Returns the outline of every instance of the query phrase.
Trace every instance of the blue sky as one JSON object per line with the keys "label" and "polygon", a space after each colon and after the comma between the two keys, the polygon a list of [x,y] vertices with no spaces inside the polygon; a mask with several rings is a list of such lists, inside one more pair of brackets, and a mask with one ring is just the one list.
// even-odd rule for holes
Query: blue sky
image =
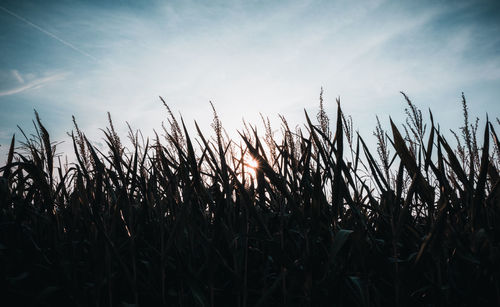
{"label": "blue sky", "polygon": [[94,1],[1,1],[0,6],[0,161],[4,158],[7,146],[13,133],[20,139],[16,124],[30,131],[34,108],[38,111],[54,140],[65,141],[62,150],[70,149],[66,132],[72,130],[71,115],[75,115],[82,130],[97,142],[102,136],[99,129],[106,125],[106,111],[110,111],[118,130],[125,131],[127,122],[151,136],[167,115],[158,98],[160,94],[175,112],[180,112],[189,125],[196,119],[203,128],[210,129],[211,115],[210,100],[214,103],[224,126],[231,135],[242,127],[242,118],[252,123],[260,123],[259,112],[270,117],[275,128],[279,129],[278,114],[285,115],[292,125],[304,123],[303,108],[316,115],[320,86],[324,87],[327,112],[334,117],[336,97],[340,96],[344,111],[353,116],[355,127],[368,138],[374,127],[376,113],[386,125],[389,114],[401,123],[404,119],[404,101],[398,91],[405,91],[423,111],[430,107],[443,128],[457,128],[461,123],[460,97],[462,90],[468,99],[471,114],[484,120],[486,112],[492,117],[499,117],[500,110],[500,4],[491,1],[181,1]]}

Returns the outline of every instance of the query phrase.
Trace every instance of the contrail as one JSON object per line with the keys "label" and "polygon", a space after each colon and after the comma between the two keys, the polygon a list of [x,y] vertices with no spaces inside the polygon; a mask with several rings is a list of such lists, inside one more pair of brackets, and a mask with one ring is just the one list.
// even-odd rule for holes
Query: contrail
{"label": "contrail", "polygon": [[50,82],[63,79],[67,74],[65,73],[61,73],[35,80],[16,88],[0,91],[0,97],[3,96],[7,96],[15,94],[20,93],[27,90],[38,87]]}
{"label": "contrail", "polygon": [[35,28],[63,44],[72,49],[83,55],[88,57],[96,61],[99,61],[95,57],[88,53],[78,48],[72,44],[60,38],[54,34],[48,31],[33,23],[21,16],[13,12],[2,6],[0,6],[0,9],[12,16],[22,21]]}

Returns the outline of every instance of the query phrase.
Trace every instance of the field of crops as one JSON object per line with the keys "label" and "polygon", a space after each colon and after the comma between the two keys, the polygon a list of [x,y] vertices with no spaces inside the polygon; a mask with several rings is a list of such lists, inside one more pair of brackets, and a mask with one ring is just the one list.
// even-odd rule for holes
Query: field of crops
{"label": "field of crops", "polygon": [[72,136],[76,158],[75,163],[64,164],[37,113],[35,135],[25,135],[21,147],[16,147],[14,139],[5,165],[0,168],[0,306],[31,306],[377,306],[500,306],[500,159],[499,142],[495,132],[500,126],[498,118],[480,122],[469,118],[466,101],[463,96],[464,125],[455,132],[442,132],[430,113],[425,115],[403,94],[407,117],[405,124],[379,123],[372,136],[378,145],[369,149],[363,138],[354,131],[351,118],[342,113],[340,103],[331,124],[320,97],[320,111],[312,116],[305,113],[305,126],[291,130],[285,118],[281,118],[281,135],[275,135],[268,119],[263,118],[263,135],[250,125],[244,125],[239,139],[228,139],[214,108],[213,132],[202,131],[196,126],[197,135],[190,135],[181,119],[174,117],[166,104],[169,120],[163,132],[147,139],[131,129],[128,136],[131,146],[123,146],[110,118],[104,133],[107,148],[98,150],[75,124]]}

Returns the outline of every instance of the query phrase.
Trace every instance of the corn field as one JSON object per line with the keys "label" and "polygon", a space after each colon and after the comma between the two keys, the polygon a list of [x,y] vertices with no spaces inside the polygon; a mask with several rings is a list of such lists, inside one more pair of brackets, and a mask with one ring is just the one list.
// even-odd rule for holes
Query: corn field
{"label": "corn field", "polygon": [[[238,139],[229,139],[214,108],[213,131],[206,136],[195,123],[196,135],[190,135],[183,120],[175,117],[165,102],[168,119],[161,132],[148,139],[130,128],[128,146],[124,146],[109,116],[109,127],[104,130],[105,149],[94,146],[76,124],[71,134],[76,158],[74,163],[64,163],[39,116],[35,114],[36,133],[25,137],[18,148],[14,137],[5,165],[0,168],[0,291],[3,306],[403,306],[500,306],[500,151],[496,128],[500,127],[499,118],[482,123],[469,119],[467,103],[462,94],[464,125],[454,132],[443,133],[430,113],[425,117],[403,92],[407,122],[397,125],[391,120],[387,130],[379,121],[373,133],[377,146],[371,150],[353,128],[352,119],[342,113],[340,102],[331,125],[320,94],[320,110],[313,119],[306,113],[304,127],[291,129],[283,116],[279,136],[274,134],[269,119],[263,117],[264,134],[260,135],[254,126],[245,124]],[[453,137],[449,143],[444,134]]]}

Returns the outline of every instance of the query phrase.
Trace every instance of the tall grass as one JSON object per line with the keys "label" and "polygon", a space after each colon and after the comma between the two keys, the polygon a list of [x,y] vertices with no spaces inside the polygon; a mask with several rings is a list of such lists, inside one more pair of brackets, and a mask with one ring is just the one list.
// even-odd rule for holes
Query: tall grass
{"label": "tall grass", "polygon": [[[387,131],[378,120],[374,135],[378,143],[376,151],[370,151],[362,137],[354,132],[351,118],[343,114],[339,100],[335,122],[332,126],[323,105],[322,94],[316,124],[305,114],[306,126],[293,132],[283,117],[280,137],[274,136],[269,120],[263,117],[266,135],[260,136],[254,127],[245,124],[239,140],[229,140],[214,107],[213,137],[207,137],[196,124],[197,136],[191,136],[183,121],[174,116],[163,99],[169,116],[163,134],[144,139],[138,131],[129,130],[130,148],[124,147],[109,115],[109,127],[103,130],[107,153],[93,146],[76,124],[71,134],[77,163],[64,164],[57,155],[55,146],[37,113],[35,135],[25,137],[21,151],[17,152],[13,137],[6,165],[0,168],[0,282],[2,305],[149,306],[281,306],[500,305],[500,227],[499,146],[494,123],[487,120],[482,131],[477,121],[470,124],[466,100],[463,96],[464,125],[456,136],[457,146],[454,150],[429,114],[429,123],[425,123],[422,113],[403,92],[407,107],[407,122],[401,126],[391,122]],[[249,172],[248,157],[257,160],[258,167]]]}

